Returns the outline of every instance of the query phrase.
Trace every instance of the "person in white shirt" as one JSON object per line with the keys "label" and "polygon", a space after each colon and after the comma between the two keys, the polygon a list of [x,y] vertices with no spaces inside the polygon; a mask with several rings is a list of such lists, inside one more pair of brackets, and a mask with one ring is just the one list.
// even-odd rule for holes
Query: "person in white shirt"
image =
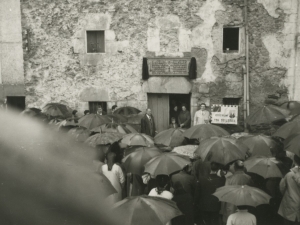
{"label": "person in white shirt", "polygon": [[226,225],[256,225],[256,217],[252,214],[248,212],[247,207],[248,206],[237,206],[238,209],[236,213],[231,214],[228,218]]}
{"label": "person in white shirt", "polygon": [[169,183],[169,177],[166,175],[157,175],[156,179],[157,183],[157,187],[152,189],[148,195],[151,196],[155,197],[159,197],[171,200],[173,198],[173,194],[170,191],[166,190],[167,187]]}
{"label": "person in white shirt", "polygon": [[209,111],[206,110],[206,106],[205,103],[201,103],[200,106],[200,110],[196,111],[195,115],[194,116],[194,127],[195,125],[204,124],[208,124],[210,119],[210,115]]}

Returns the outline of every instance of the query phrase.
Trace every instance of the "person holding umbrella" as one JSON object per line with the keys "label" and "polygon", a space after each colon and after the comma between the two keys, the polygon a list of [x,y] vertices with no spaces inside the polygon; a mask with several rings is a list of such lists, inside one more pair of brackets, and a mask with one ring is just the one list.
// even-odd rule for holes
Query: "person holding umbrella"
{"label": "person holding umbrella", "polygon": [[166,198],[167,199],[171,200],[173,198],[173,194],[169,191],[168,192],[167,188],[169,184],[169,176],[165,175],[157,175],[156,177],[157,187],[152,189],[149,194],[149,196],[158,197]]}
{"label": "person holding umbrella", "polygon": [[248,225],[256,225],[256,217],[252,214],[248,212],[248,206],[237,206],[237,210],[238,209],[236,213],[231,214],[228,218],[226,225],[241,225],[239,224]]}
{"label": "person holding umbrella", "polygon": [[283,199],[282,199],[278,212],[279,216],[280,215],[284,218],[285,222],[284,224],[289,225],[299,225],[300,223],[300,157],[296,155],[295,154],[294,159],[295,167],[291,169],[291,171],[281,180],[280,185],[280,190],[283,195]]}

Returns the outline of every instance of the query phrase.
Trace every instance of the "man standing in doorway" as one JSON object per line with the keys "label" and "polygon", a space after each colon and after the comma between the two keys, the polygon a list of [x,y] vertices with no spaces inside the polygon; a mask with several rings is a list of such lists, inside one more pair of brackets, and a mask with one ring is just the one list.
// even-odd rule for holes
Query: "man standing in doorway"
{"label": "man standing in doorway", "polygon": [[141,133],[147,134],[148,135],[154,137],[156,132],[154,119],[150,108],[148,108],[145,115],[141,120]]}
{"label": "man standing in doorway", "polygon": [[209,111],[206,110],[206,106],[205,103],[201,103],[200,106],[200,110],[196,111],[195,115],[194,116],[194,127],[195,125],[204,124],[208,124],[210,119],[210,115]]}
{"label": "man standing in doorway", "polygon": [[179,126],[182,128],[186,128],[186,129],[190,128],[191,124],[191,117],[190,112],[186,109],[186,105],[184,103],[182,106],[182,110],[179,114],[178,119]]}
{"label": "man standing in doorway", "polygon": [[106,115],[106,113],[107,112],[103,111],[102,106],[99,106],[97,110],[97,114],[100,115]]}

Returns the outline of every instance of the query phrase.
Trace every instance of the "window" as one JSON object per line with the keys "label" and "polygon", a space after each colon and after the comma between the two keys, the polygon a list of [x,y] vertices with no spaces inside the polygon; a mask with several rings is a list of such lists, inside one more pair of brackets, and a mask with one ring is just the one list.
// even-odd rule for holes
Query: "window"
{"label": "window", "polygon": [[107,112],[107,102],[89,102],[89,107],[90,113],[95,113],[96,115],[98,107],[101,106],[104,112]]}
{"label": "window", "polygon": [[226,105],[239,105],[240,99],[241,98],[223,98],[223,104]]}
{"label": "window", "polygon": [[226,53],[238,52],[239,50],[239,28],[237,27],[225,27],[227,28],[223,28],[223,52]]}
{"label": "window", "polygon": [[25,108],[25,96],[7,96],[7,107],[18,111],[23,111]]}
{"label": "window", "polygon": [[88,31],[86,32],[87,42],[87,53],[104,53],[105,51],[105,35],[104,31]]}

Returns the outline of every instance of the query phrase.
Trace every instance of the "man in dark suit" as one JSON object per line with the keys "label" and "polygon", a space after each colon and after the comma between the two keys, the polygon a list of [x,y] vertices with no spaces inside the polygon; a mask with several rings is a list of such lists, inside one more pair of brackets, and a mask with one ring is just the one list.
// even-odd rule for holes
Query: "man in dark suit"
{"label": "man in dark suit", "polygon": [[156,132],[155,124],[153,116],[151,112],[151,109],[147,108],[145,116],[141,119],[141,133],[147,134],[148,135],[154,137]]}

